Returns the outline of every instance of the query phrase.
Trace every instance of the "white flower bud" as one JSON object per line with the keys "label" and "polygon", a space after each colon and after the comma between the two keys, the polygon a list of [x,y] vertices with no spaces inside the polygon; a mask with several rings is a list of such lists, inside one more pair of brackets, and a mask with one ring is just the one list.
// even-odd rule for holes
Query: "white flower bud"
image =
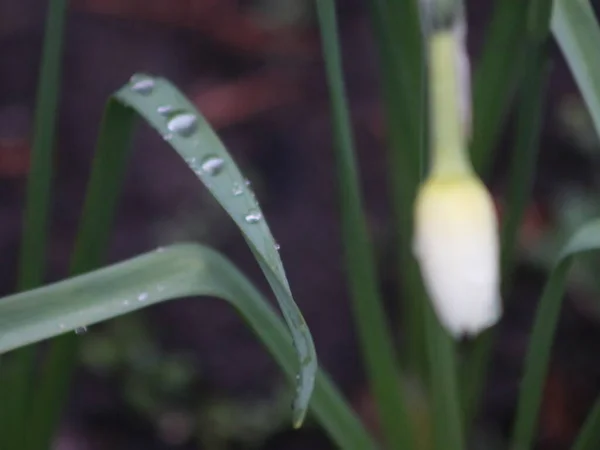
{"label": "white flower bud", "polygon": [[414,252],[420,266],[426,289],[441,323],[453,336],[474,335],[497,322],[501,314],[499,263],[499,244],[496,213],[492,199],[483,183],[472,174],[454,176],[433,175],[422,185],[416,201],[415,210]]}

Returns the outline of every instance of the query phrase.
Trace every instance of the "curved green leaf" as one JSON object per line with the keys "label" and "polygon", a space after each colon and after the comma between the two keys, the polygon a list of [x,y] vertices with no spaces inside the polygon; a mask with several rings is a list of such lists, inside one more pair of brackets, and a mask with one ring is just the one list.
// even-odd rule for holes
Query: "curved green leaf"
{"label": "curved green leaf", "polygon": [[[60,95],[64,33],[68,4],[67,0],[52,0],[47,3],[47,11],[36,97],[35,116],[27,181],[26,199],[23,217],[23,228],[19,258],[17,290],[29,289],[44,284],[48,228],[53,172],[53,165],[57,114],[56,111]],[[14,355],[7,370],[2,371],[0,383],[0,395],[3,407],[0,411],[0,448],[22,448],[24,443],[22,430],[26,428],[28,409],[32,398],[33,372],[36,356],[35,348],[24,348]]]}
{"label": "curved green leaf", "polygon": [[[304,417],[313,386],[317,365],[314,347],[308,328],[293,300],[275,244],[252,193],[221,142],[204,119],[176,88],[166,81],[146,75],[134,75],[130,82],[109,99],[99,134],[92,171],[88,187],[75,249],[71,259],[70,273],[75,275],[101,267],[107,247],[117,202],[126,165],[129,145],[136,117],[140,115],[156,129],[204,183],[240,228],[275,293],[291,331],[300,361],[301,370],[298,380],[298,392],[294,409],[294,425],[299,427]],[[65,335],[53,341],[48,350],[33,400],[29,422],[32,432],[27,432],[28,444],[26,450],[46,449],[56,426],[60,409],[68,392],[70,375],[76,362],[77,340],[74,335]]]}
{"label": "curved green leaf", "polygon": [[[291,340],[281,320],[253,285],[226,259],[211,249],[195,244],[179,244],[146,254],[118,264],[43,287],[3,298],[0,302],[0,353],[62,334],[164,301],[189,296],[203,295],[221,298],[232,304],[272,354],[289,378],[294,377],[296,362]],[[316,378],[315,394],[311,407],[320,422],[340,448],[361,450],[377,448],[344,400],[325,374],[320,372]],[[307,403],[311,391],[301,391],[300,403]]]}
{"label": "curved green leaf", "polygon": [[598,397],[590,411],[576,440],[572,447],[572,450],[594,450],[600,447],[600,397]]}
{"label": "curved green leaf", "polygon": [[598,76],[600,72],[600,56],[598,52],[598,44],[600,40],[600,30],[591,5],[588,0],[555,0],[552,21],[552,30],[580,90],[592,117],[596,132],[600,135],[600,80]]}
{"label": "curved green leaf", "polygon": [[537,309],[526,360],[524,375],[521,385],[511,449],[520,450],[530,449],[533,439],[551,350],[553,338],[559,316],[568,273],[574,257],[581,253],[600,249],[600,220],[595,220],[580,229],[567,243],[562,251],[546,284]]}
{"label": "curved green leaf", "polygon": [[166,80],[139,74],[133,76],[130,83],[119,90],[114,96],[115,101],[133,109],[161,134],[185,161],[241,230],[275,294],[292,334],[295,346],[299,356],[301,370],[298,379],[298,391],[294,408],[294,426],[299,427],[303,420],[309,401],[317,368],[317,357],[309,330],[299,310],[293,300],[276,244],[254,196],[241,173],[218,137],[203,117],[182,93]]}
{"label": "curved green leaf", "polygon": [[385,442],[391,447],[411,448],[413,439],[409,411],[398,381],[402,378],[395,352],[392,335],[386,322],[386,315],[377,281],[377,271],[363,208],[348,104],[342,71],[342,62],[334,0],[316,0],[316,10],[320,27],[331,106],[334,150],[337,171],[342,240],[350,290],[354,319],[370,386]]}

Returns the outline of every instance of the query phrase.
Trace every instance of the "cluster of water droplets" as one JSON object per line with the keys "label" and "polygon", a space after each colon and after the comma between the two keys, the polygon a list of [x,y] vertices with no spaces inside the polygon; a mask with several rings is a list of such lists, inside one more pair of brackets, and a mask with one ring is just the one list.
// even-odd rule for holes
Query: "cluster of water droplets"
{"label": "cluster of water droplets", "polygon": [[[157,107],[157,113],[165,118],[168,132],[162,136],[165,140],[169,141],[176,135],[185,138],[191,138],[198,129],[198,119],[196,115],[188,111],[173,107],[174,106],[166,104]],[[225,160],[218,155],[210,154],[199,160],[193,156],[185,160],[192,169],[198,176],[215,177],[222,173],[226,165]],[[147,75],[134,75],[130,81],[131,89],[138,94],[145,96],[152,94],[155,88],[155,80],[151,77]],[[243,217],[245,222],[249,224],[256,224],[262,221],[263,217],[257,206],[248,210]],[[242,182],[234,182],[231,189],[231,195],[235,197],[242,196],[246,191],[250,183],[247,179]],[[275,249],[279,249],[278,243]]]}

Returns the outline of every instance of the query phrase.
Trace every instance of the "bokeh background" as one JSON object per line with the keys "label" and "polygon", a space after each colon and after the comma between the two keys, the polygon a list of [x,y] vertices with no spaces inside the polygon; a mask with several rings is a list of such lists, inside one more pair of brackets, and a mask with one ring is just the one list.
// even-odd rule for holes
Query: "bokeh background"
{"label": "bokeh background", "polygon": [[[377,426],[354,335],[342,265],[327,92],[311,0],[72,0],[68,21],[60,103],[52,228],[48,281],[65,276],[104,102],[137,71],[168,77],[190,97],[216,129],[250,180],[280,247],[292,289],[312,331],[322,365],[338,383],[364,421],[376,433]],[[265,351],[229,306],[212,299],[183,299],[93,327],[81,336],[80,364],[56,443],[56,450],[155,449],[316,449],[334,448],[323,433],[310,420],[301,431],[290,431],[290,389]],[[577,225],[600,212],[600,145],[573,81],[556,47],[550,48],[554,62],[548,90],[534,198],[522,228],[520,258],[509,307],[502,322],[478,427],[482,442],[502,441],[510,426],[533,312],[556,248]],[[111,263],[177,241],[199,241],[220,249],[268,293],[267,287],[240,234],[188,169],[154,132],[142,125],[138,131],[112,240]],[[0,0],[0,250],[0,288],[2,295],[14,291],[29,147],[46,4],[43,0]],[[374,47],[364,0],[338,1],[347,78],[366,203],[390,319],[402,342],[397,312],[401,303],[390,252],[392,234],[385,175],[385,138]],[[590,258],[577,266],[570,282],[542,407],[538,444],[543,450],[567,448],[600,388],[600,285],[594,273],[599,261]],[[468,0],[469,50],[476,66],[493,1]],[[509,116],[490,184],[501,210],[507,149],[511,146],[511,122]]]}

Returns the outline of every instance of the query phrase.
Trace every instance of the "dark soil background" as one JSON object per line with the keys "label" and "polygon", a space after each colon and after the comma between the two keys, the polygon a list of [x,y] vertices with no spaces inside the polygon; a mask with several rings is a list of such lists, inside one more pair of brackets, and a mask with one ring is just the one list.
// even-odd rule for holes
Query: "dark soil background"
{"label": "dark soil background", "polygon": [[[329,371],[367,423],[375,424],[353,331],[341,257],[327,99],[317,31],[311,18],[310,1],[186,0],[73,0],[68,21],[59,122],[49,280],[64,278],[104,102],[135,72],[149,72],[169,78],[187,93],[214,125],[252,182],[280,249],[295,296],[311,328],[323,366]],[[144,449],[328,449],[334,447],[312,423],[298,433],[288,430],[288,398],[284,380],[262,347],[229,307],[213,299],[183,299],[93,329],[82,337],[82,361],[55,448],[62,450]],[[197,240],[220,249],[268,293],[262,277],[238,232],[159,136],[142,125],[138,134],[114,232],[110,261],[121,260],[172,242]],[[46,2],[39,0],[0,0],[0,192],[1,292],[13,291],[29,146]],[[381,261],[382,282],[391,310],[397,309],[395,273],[387,254],[393,234],[385,180],[385,152],[376,68],[376,56],[363,1],[340,2],[342,37],[363,183],[370,224]],[[569,299],[565,307],[541,415],[539,449],[567,449],[599,389],[600,365],[597,359],[600,331],[597,319]],[[535,196],[524,232],[527,239],[553,227],[555,199],[566,185],[592,193],[598,161],[581,151],[562,125],[564,99],[577,99],[577,90],[556,47],[551,49],[555,61],[549,88]],[[546,274],[524,263],[517,273],[509,307],[501,326],[480,424],[483,443],[508,434],[532,315]],[[470,45],[475,64],[489,17],[491,1],[469,1]],[[508,124],[491,187],[501,196],[511,131]],[[130,343],[136,356],[117,359],[115,348]]]}

